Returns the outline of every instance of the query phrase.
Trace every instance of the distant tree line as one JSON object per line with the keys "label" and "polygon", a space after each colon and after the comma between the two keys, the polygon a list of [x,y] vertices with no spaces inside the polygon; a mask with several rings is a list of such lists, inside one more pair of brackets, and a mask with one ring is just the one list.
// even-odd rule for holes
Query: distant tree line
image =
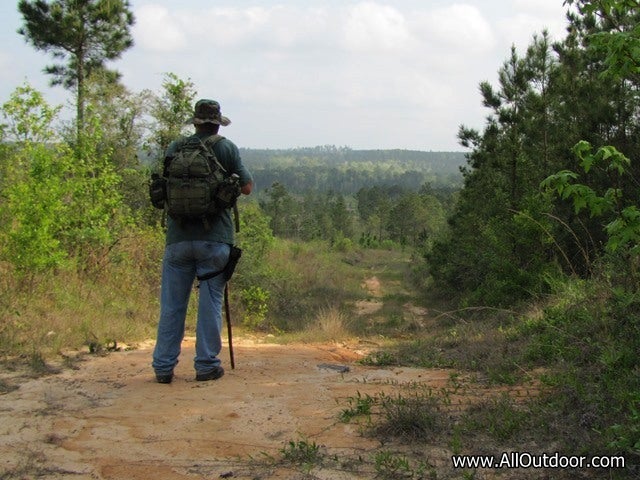
{"label": "distant tree line", "polygon": [[309,192],[304,195],[292,195],[282,183],[275,182],[261,198],[260,206],[270,220],[270,227],[276,236],[306,241],[315,240],[326,240],[346,248],[357,244],[366,248],[388,248],[395,245],[424,249],[446,225],[446,210],[442,203],[426,185],[418,191],[395,186],[391,187],[377,186],[361,188],[354,197],[330,191]]}
{"label": "distant tree line", "polygon": [[399,187],[412,190],[417,190],[427,183],[442,190],[454,191],[460,188],[462,179],[460,169],[465,163],[464,152],[427,152],[404,150],[353,150],[347,147],[320,146],[312,148],[302,148],[286,150],[271,150],[241,149],[241,155],[256,177],[258,191],[267,188],[275,182],[283,184],[291,193],[300,194],[311,191],[331,191],[347,195],[353,195],[363,188],[374,186]]}
{"label": "distant tree line", "polygon": [[301,240],[325,240],[345,246],[354,245],[370,248],[398,246],[423,249],[432,242],[445,225],[446,205],[451,205],[453,196],[460,187],[462,179],[461,168],[466,159],[463,152],[426,152],[402,150],[353,150],[349,147],[326,146],[280,150],[241,149],[242,157],[255,176],[260,207],[270,219],[270,226],[276,236]]}

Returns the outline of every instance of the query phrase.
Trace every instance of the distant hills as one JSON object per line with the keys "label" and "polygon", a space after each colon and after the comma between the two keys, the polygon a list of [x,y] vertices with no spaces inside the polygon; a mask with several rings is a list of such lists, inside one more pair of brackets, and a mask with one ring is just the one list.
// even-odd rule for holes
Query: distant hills
{"label": "distant hills", "polygon": [[346,147],[338,147],[329,145],[306,148],[280,149],[255,149],[239,148],[244,163],[254,175],[257,189],[262,190],[271,186],[275,182],[281,183],[292,193],[302,194],[311,191],[331,191],[344,194],[355,194],[361,187],[382,186],[396,186],[416,191],[426,183],[435,189],[456,189],[461,186],[462,178],[460,167],[466,164],[465,152],[438,152],[395,149],[389,150],[356,150]]}

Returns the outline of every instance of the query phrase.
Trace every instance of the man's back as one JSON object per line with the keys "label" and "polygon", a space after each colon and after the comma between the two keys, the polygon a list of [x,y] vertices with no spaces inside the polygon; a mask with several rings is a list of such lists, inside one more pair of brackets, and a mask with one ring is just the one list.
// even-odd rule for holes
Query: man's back
{"label": "man's back", "polygon": [[[230,210],[226,209],[211,218],[207,225],[200,220],[178,221],[170,217],[167,222],[167,244],[175,243],[188,240],[205,240],[230,244],[234,244],[234,228]],[[242,163],[237,146],[229,139],[222,137],[212,146],[217,160],[226,171],[225,176],[238,175],[240,185],[246,185],[252,181],[251,175]],[[180,146],[186,141],[184,137],[173,142],[167,150],[165,162],[171,162]],[[198,131],[195,135],[205,142],[215,133]]]}

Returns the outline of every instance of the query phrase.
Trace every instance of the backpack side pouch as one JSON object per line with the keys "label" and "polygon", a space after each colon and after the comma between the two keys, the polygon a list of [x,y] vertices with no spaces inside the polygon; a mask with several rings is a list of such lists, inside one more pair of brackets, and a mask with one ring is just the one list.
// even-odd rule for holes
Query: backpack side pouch
{"label": "backpack side pouch", "polygon": [[166,179],[162,177],[156,173],[152,173],[149,185],[149,195],[151,203],[155,208],[159,209],[163,209],[165,204],[166,196]]}

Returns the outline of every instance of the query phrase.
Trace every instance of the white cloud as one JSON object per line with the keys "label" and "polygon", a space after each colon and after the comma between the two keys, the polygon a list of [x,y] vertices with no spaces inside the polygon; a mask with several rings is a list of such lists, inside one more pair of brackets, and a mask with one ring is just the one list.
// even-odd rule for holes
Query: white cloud
{"label": "white cloud", "polygon": [[358,51],[366,51],[374,53],[381,51],[395,50],[404,46],[409,39],[409,34],[404,16],[396,8],[371,2],[363,2],[356,5],[348,11],[344,27],[344,37],[348,48]]}
{"label": "white cloud", "polygon": [[[399,125],[403,119],[419,117],[448,109],[460,97],[460,73],[468,77],[469,90],[475,95],[478,79],[468,76],[469,62],[464,60],[470,52],[485,53],[496,43],[491,28],[477,8],[459,4],[435,10],[403,10],[369,1],[336,7],[331,11],[326,7],[219,7],[198,11],[172,11],[172,24],[189,43],[200,47],[186,49],[171,59],[172,65],[167,70],[192,79],[201,94],[219,96],[253,107],[255,111],[286,112],[284,118],[292,118],[306,111],[312,112],[311,118],[323,128],[335,128],[336,117],[354,128],[387,118]],[[163,64],[164,56],[155,63],[156,69]],[[211,50],[204,48],[210,42]],[[150,58],[159,57],[151,52]]]}
{"label": "white cloud", "polygon": [[558,11],[563,11],[567,8],[563,4],[563,0],[512,0],[514,8],[520,11],[535,15],[539,17],[552,17],[557,14]]}
{"label": "white cloud", "polygon": [[496,26],[503,41],[515,45],[518,49],[523,50],[530,44],[534,34],[539,34],[546,29],[554,40],[561,40],[566,32],[566,21],[565,16],[567,9],[560,0],[514,0],[510,16],[496,21]]}
{"label": "white cloud", "polygon": [[169,10],[163,6],[151,4],[146,4],[135,10],[136,23],[133,29],[133,34],[137,45],[152,52],[159,52],[163,53],[179,51],[187,46],[187,41],[186,36],[182,30],[179,18],[174,15],[170,15]]}
{"label": "white cloud", "polygon": [[[497,24],[497,29],[502,40],[511,45],[515,45],[518,50],[522,52],[531,44],[534,35],[540,36],[543,30],[547,30],[553,40],[560,40],[565,32],[564,23],[561,22],[553,23],[546,22],[541,18],[524,14],[518,14]],[[508,55],[507,52],[504,53],[505,59]]]}
{"label": "white cloud", "polygon": [[185,35],[189,35],[189,42],[201,48],[208,48],[215,49],[231,47],[237,47],[253,42],[254,38],[263,36],[262,32],[269,29],[269,25],[273,20],[270,10],[260,7],[250,7],[244,10],[233,7],[217,7],[196,11],[184,12],[182,25]]}
{"label": "white cloud", "polygon": [[496,40],[490,24],[484,17],[477,7],[466,4],[454,4],[450,6],[431,10],[426,10],[414,16],[415,20],[413,27],[424,41],[439,49],[446,49],[451,53],[455,54],[459,52],[465,54],[483,52],[489,50],[494,47]]}

